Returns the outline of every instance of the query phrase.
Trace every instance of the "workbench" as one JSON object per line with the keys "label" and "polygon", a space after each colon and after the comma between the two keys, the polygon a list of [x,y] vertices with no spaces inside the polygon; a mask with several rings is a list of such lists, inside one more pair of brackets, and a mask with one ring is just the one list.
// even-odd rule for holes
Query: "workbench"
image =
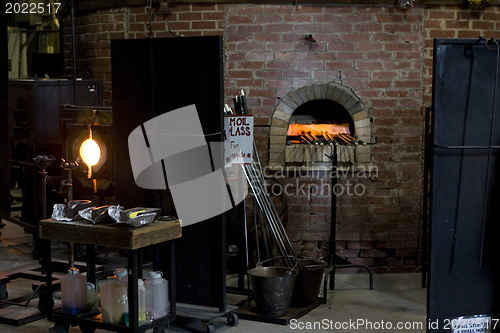
{"label": "workbench", "polygon": [[[66,222],[49,219],[40,221],[39,229],[42,246],[47,291],[40,296],[39,309],[46,314],[51,321],[55,322],[55,330],[63,333],[67,333],[70,325],[74,326],[79,325],[82,332],[94,332],[97,328],[119,332],[143,332],[154,327],[156,332],[163,332],[169,323],[176,318],[175,245],[175,239],[180,238],[182,233],[179,220],[167,221],[159,221],[137,228],[119,224],[99,225],[84,221],[76,221]],[[168,253],[167,257],[163,258],[169,265],[163,275],[169,282],[170,313],[166,316],[147,323],[138,323],[138,306],[137,302],[138,288],[137,283],[129,283],[128,287],[129,311],[129,326],[104,323],[100,313],[89,313],[76,316],[67,314],[53,308],[52,288],[51,241],[69,242],[86,245],[87,281],[96,284],[95,263],[96,246],[102,246],[124,250],[127,250],[129,277],[129,281],[136,281],[142,277],[142,249],[148,246],[155,246],[153,266],[153,270],[159,270],[162,254]]]}

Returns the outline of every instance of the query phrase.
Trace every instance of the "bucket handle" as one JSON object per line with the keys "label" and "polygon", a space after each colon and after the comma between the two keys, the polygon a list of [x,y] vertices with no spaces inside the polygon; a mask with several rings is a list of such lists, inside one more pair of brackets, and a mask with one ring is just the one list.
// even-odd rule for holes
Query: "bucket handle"
{"label": "bucket handle", "polygon": [[262,264],[268,261],[277,259],[282,258],[287,258],[293,260],[294,263],[293,266],[285,273],[289,275],[293,272],[292,271],[297,269],[298,264],[298,260],[295,256],[289,255],[285,255],[287,256],[279,256],[275,257],[262,261],[257,262],[256,266],[259,267],[263,267],[263,265]]}

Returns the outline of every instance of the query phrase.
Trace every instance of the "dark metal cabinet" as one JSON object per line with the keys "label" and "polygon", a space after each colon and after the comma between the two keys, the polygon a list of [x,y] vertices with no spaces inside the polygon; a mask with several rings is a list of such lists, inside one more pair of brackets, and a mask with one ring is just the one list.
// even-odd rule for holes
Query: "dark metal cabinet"
{"label": "dark metal cabinet", "polygon": [[498,206],[500,202],[500,179],[498,175],[500,166],[500,88],[499,69],[500,63],[498,44],[481,40],[436,40],[434,46],[434,61],[432,139],[431,228],[429,285],[428,294],[428,332],[448,332],[454,317],[490,314],[493,319],[499,318],[500,280],[500,244],[498,240],[500,213]]}
{"label": "dark metal cabinet", "polygon": [[[126,207],[144,206],[149,207],[161,207],[163,214],[174,215],[175,211],[168,190],[148,190],[139,188],[134,182],[127,142],[129,134],[138,126],[158,115],[195,103],[207,142],[214,141],[223,142],[223,113],[222,36],[209,36],[204,37],[161,38],[130,40],[115,40],[111,42],[113,109],[113,143],[115,154],[115,172],[116,202]],[[223,312],[226,305],[225,292],[225,214],[183,228],[183,236],[177,243],[176,255],[177,283],[177,298],[179,302],[220,308]],[[217,188],[206,195],[218,195]],[[224,156],[219,156],[221,163]]]}

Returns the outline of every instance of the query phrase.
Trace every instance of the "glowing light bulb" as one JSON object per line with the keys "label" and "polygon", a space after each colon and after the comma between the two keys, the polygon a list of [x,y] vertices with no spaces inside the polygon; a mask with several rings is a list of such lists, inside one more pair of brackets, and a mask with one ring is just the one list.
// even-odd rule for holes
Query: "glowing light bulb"
{"label": "glowing light bulb", "polygon": [[92,133],[90,130],[90,137],[83,142],[80,147],[80,155],[85,164],[88,166],[88,178],[91,178],[92,174],[92,166],[96,165],[99,161],[101,157],[101,150],[99,146],[96,141],[92,137]]}

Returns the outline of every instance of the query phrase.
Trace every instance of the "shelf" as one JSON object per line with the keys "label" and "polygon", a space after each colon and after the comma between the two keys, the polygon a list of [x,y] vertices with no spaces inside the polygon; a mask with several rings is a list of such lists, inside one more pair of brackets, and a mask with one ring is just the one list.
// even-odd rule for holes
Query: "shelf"
{"label": "shelf", "polygon": [[119,224],[92,224],[88,222],[76,221],[58,221],[51,219],[39,221],[40,229],[40,238],[45,239],[49,239],[64,242],[71,242],[83,244],[88,244],[133,250],[174,239],[181,237],[182,232],[179,220],[171,221],[157,221],[148,225],[143,226],[136,228],[118,225]]}
{"label": "shelf", "polygon": [[[64,313],[59,310],[55,310],[53,313],[53,321],[57,322],[61,322],[68,323],[72,326],[77,326],[91,328],[108,330],[112,331],[121,332],[127,331],[133,329],[125,325],[106,323],[102,321],[102,316],[100,312],[89,314],[84,314],[76,316],[74,315]],[[140,323],[138,332],[144,332],[149,329],[163,325],[169,323],[175,319],[171,314],[170,314],[159,319],[149,322]]]}

